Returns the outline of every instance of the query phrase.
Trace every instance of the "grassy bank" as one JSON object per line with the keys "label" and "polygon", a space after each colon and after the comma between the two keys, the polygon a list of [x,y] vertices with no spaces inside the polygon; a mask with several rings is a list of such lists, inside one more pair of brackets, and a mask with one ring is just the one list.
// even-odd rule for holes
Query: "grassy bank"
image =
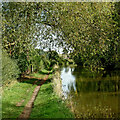
{"label": "grassy bank", "polygon": [[36,119],[43,118],[74,118],[74,116],[70,111],[67,107],[66,109],[66,104],[57,96],[55,95],[53,91],[53,86],[52,88],[53,84],[51,83],[47,83],[43,85],[42,85],[39,92],[37,97],[34,103],[34,109],[33,107],[32,112],[30,118],[38,118]]}
{"label": "grassy bank", "polygon": [[[25,79],[24,78],[22,82],[17,82],[19,81],[13,82],[15,83],[4,88],[3,92],[2,93],[2,118],[11,118],[11,119],[19,117],[19,116],[23,110],[25,106],[30,99],[34,90],[37,85],[33,85],[34,81],[38,80],[38,78],[43,78],[47,75],[46,74],[34,73],[29,76],[35,77],[33,78],[29,78]],[[74,116],[66,106],[66,105],[59,97],[54,94],[53,89],[53,83],[49,81],[52,79],[53,74],[50,74],[47,81],[41,87],[37,97],[34,103],[34,107],[32,110],[32,112],[30,118],[73,118]],[[15,106],[19,103],[24,100],[20,106]],[[39,82],[36,84],[39,84],[40,80]]]}
{"label": "grassy bank", "polygon": [[[10,86],[5,88],[2,94],[2,118],[16,118],[20,115],[24,108],[24,107],[29,100],[35,87],[36,87],[36,85],[32,86],[32,84],[25,83],[21,83],[18,82],[14,83],[14,84]],[[18,103],[22,101],[23,100],[25,101],[20,105],[22,106],[16,106]],[[29,89],[30,89],[28,93],[27,90]]]}

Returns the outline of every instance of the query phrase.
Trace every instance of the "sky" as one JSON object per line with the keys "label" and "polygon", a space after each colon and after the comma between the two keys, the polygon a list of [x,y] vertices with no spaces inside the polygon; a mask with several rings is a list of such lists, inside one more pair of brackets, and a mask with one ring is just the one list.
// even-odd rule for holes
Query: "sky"
{"label": "sky", "polygon": [[[50,47],[52,51],[53,50],[54,50],[60,54],[64,53],[63,52],[63,47],[58,45],[59,44],[62,42],[63,42],[63,41],[59,34],[58,35],[58,31],[54,31],[50,26],[48,26],[41,24],[37,24],[36,27],[37,32],[34,34],[34,39],[37,39],[38,43],[37,41],[37,45],[36,48],[41,49],[43,49],[45,47],[44,51],[48,51]],[[63,43],[64,45],[65,47],[65,42]]]}

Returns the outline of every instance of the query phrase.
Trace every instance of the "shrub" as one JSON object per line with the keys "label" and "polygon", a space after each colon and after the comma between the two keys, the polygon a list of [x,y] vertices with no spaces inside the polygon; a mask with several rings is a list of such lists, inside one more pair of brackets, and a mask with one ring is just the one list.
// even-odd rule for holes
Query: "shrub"
{"label": "shrub", "polygon": [[18,66],[17,67],[17,62],[9,57],[7,53],[4,51],[2,53],[2,76],[3,84],[10,81],[10,80],[14,80],[19,77],[19,71],[20,73]]}

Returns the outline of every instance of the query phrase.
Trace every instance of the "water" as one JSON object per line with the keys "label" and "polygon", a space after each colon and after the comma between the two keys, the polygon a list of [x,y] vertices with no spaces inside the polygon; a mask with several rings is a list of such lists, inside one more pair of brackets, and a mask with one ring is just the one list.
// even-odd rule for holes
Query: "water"
{"label": "water", "polygon": [[115,71],[103,73],[96,74],[88,71],[81,67],[62,67],[61,70],[62,88],[65,99],[71,99],[72,102],[74,107],[74,111],[77,117],[80,118],[120,118],[120,102],[119,104],[120,98],[120,71]]}

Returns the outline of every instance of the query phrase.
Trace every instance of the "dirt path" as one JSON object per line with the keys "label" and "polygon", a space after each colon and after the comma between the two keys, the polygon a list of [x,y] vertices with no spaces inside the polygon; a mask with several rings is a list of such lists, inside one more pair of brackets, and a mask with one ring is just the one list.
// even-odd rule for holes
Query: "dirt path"
{"label": "dirt path", "polygon": [[[15,105],[18,107],[19,107],[23,104],[25,100],[24,99],[22,100]],[[24,95],[25,98],[26,94],[28,94],[28,92],[29,92],[31,88],[28,88],[25,94]],[[38,82],[36,80],[32,85],[34,85]]]}
{"label": "dirt path", "polygon": [[17,120],[26,119],[27,120],[29,117],[32,110],[32,108],[34,104],[34,102],[37,96],[40,89],[41,85],[45,83],[45,82],[48,78],[48,75],[46,75],[46,77],[41,81],[40,85],[39,85],[35,88],[32,96],[28,103],[26,105],[23,111],[19,117],[18,119],[17,117]]}

